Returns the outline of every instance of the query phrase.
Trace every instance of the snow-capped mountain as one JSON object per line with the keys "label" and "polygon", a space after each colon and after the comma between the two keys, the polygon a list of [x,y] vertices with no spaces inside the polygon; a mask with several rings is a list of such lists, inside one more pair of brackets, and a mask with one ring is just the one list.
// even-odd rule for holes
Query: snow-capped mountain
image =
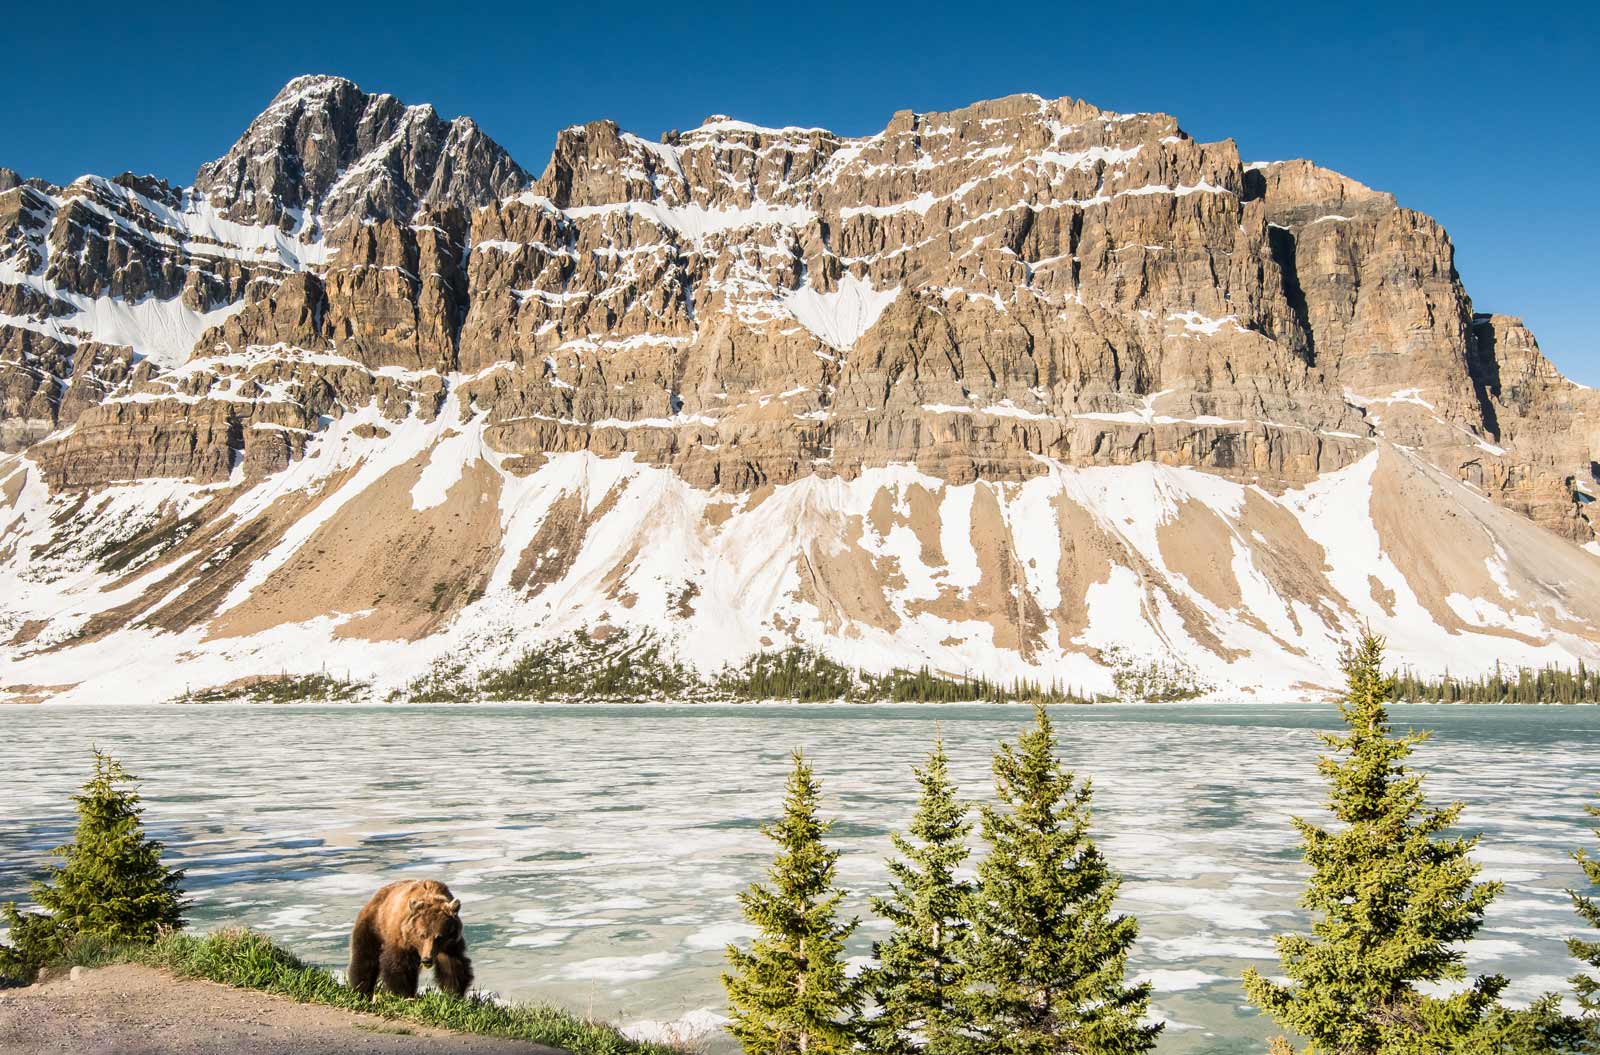
{"label": "snow-capped mountain", "polygon": [[716,118],[653,143],[602,121],[566,129],[535,180],[475,125],[326,76],[290,82],[232,148],[183,189],[131,174],[56,187],[0,169],[0,572],[0,692],[19,699],[157,698],[261,674],[330,668],[394,688],[445,655],[488,665],[576,629],[654,630],[682,660],[709,671],[759,650],[803,644],[868,670],[911,665],[1108,687],[1118,663],[1177,663],[1219,690],[1303,691],[1335,680],[1338,648],[1365,622],[1388,634],[1398,663],[1454,672],[1600,657],[1600,560],[1591,518],[1600,398],[1560,376],[1516,318],[1474,314],[1440,225],[1381,193],[1304,161],[1243,164],[1232,141],[1195,143],[1165,114],[1113,114],[1075,100],[1014,96],[939,115],[902,112],[864,139]]}

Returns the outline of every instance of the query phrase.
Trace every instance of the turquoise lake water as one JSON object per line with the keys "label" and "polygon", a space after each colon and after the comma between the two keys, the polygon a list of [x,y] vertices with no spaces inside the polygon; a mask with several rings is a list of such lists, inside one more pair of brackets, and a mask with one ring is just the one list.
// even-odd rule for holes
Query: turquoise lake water
{"label": "turquoise lake water", "polygon": [[[443,705],[394,707],[6,708],[0,743],[0,901],[18,897],[74,824],[69,796],[87,775],[91,744],[112,752],[142,779],[149,826],[186,870],[198,927],[242,924],[264,930],[311,961],[343,968],[347,928],[372,889],[397,877],[440,877],[460,896],[480,985],[508,997],[551,1000],[637,1029],[692,1034],[724,1009],[719,979],[725,943],[744,938],[735,895],[766,868],[770,849],[756,829],[777,810],[792,748],[804,748],[821,778],[851,909],[867,918],[866,898],[882,889],[889,832],[909,820],[916,791],[910,772],[941,728],[964,794],[989,799],[991,750],[1032,718],[1026,708],[982,706]],[[1127,876],[1120,904],[1142,922],[1132,969],[1154,980],[1167,1053],[1255,1052],[1272,1028],[1245,1005],[1237,977],[1247,965],[1277,974],[1270,936],[1306,923],[1295,902],[1304,877],[1289,816],[1320,817],[1326,792],[1315,771],[1319,731],[1336,727],[1327,705],[1155,705],[1055,709],[1065,760],[1095,784],[1096,832],[1110,860]],[[1563,891],[1582,882],[1569,851],[1596,843],[1583,808],[1600,788],[1600,708],[1396,706],[1396,722],[1437,732],[1415,755],[1433,800],[1463,799],[1465,829],[1484,833],[1477,857],[1505,886],[1470,954],[1472,968],[1509,974],[1515,999],[1562,986],[1576,968],[1562,942],[1580,928]],[[852,952],[864,957],[875,933],[868,920]]]}

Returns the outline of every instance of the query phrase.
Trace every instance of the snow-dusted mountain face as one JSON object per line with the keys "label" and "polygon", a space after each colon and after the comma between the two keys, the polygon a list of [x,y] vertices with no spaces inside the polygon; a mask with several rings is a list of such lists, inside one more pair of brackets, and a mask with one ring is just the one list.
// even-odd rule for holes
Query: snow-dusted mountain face
{"label": "snow-dusted mountain face", "polygon": [[1600,657],[1600,561],[1591,518],[1600,399],[1557,374],[1518,319],[1473,313],[1441,227],[1386,195],[1304,161],[1242,164],[1233,142],[1195,143],[1168,115],[1107,113],[1083,102],[1014,96],[943,114],[899,113],[875,136],[758,127],[721,117],[652,143],[602,121],[566,129],[536,180],[475,126],[324,76],[291,81],[233,147],[184,189],[132,175],[53,186],[0,169],[0,690],[15,698],[158,698],[256,675],[326,668],[398,687],[442,656],[490,666],[575,629],[654,630],[679,657],[708,672],[756,651],[803,644],[869,670],[909,665],[1109,687],[1119,664],[1176,663],[1218,690],[1299,691],[1336,681],[1337,650],[1363,622],[1389,634],[1396,660],[1428,672]]}

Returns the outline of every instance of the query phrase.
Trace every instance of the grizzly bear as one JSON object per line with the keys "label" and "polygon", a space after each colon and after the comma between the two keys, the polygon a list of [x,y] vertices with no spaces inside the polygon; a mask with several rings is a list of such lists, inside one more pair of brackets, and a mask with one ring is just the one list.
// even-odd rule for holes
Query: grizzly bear
{"label": "grizzly bear", "polygon": [[348,985],[369,999],[380,977],[385,989],[404,998],[416,997],[420,968],[432,968],[439,989],[458,998],[466,993],[474,977],[459,915],[460,903],[443,883],[428,880],[391,882],[378,890],[358,915],[351,937]]}

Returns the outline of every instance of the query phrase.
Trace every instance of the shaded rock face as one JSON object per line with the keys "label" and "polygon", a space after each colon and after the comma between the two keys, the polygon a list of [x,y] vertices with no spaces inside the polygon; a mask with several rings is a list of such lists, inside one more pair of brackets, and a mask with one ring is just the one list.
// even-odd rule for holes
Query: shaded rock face
{"label": "shaded rock face", "polygon": [[1231,141],[1196,143],[1166,114],[1115,115],[1079,101],[1016,96],[939,114],[896,113],[880,134],[851,140],[820,129],[766,129],[719,117],[651,143],[604,121],[565,129],[536,181],[465,117],[454,121],[330,76],[292,80],[230,150],[180,189],[149,177],[84,178],[63,189],[0,174],[0,444],[29,453],[56,488],[80,488],[145,477],[254,478],[289,466],[335,418],[375,404],[388,420],[434,420],[445,400],[458,400],[494,450],[523,460],[580,450],[669,468],[696,487],[740,491],[906,463],[950,483],[1027,480],[1054,465],[1123,465],[1156,460],[1281,490],[1355,463],[1380,439],[1403,445],[1498,502],[1575,541],[1589,541],[1596,409],[1593,394],[1562,379],[1515,320],[1473,314],[1443,228],[1384,194],[1304,161],[1245,165]]}
{"label": "shaded rock face", "polygon": [[1600,402],[1595,392],[1566,380],[1539,350],[1536,340],[1520,319],[1504,315],[1478,315],[1473,318],[1470,351],[1473,372],[1487,424],[1504,454],[1466,458],[1457,467],[1457,477],[1479,488],[1500,503],[1565,536],[1581,542],[1593,539],[1595,529],[1592,506],[1600,491],[1594,484],[1600,473]]}

